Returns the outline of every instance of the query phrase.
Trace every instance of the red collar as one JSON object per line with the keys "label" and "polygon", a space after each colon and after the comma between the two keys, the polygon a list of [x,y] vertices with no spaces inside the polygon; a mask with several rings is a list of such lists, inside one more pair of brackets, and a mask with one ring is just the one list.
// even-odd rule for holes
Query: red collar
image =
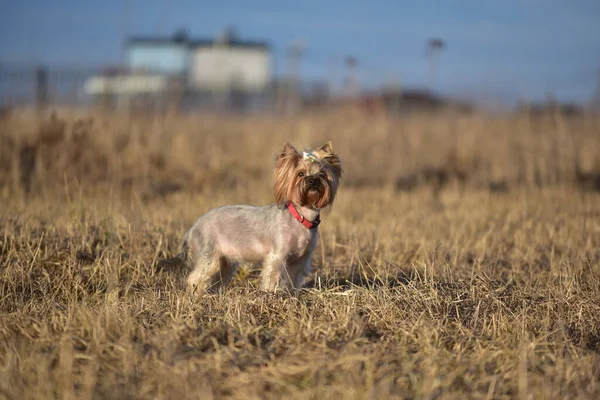
{"label": "red collar", "polygon": [[320,218],[321,217],[317,216],[316,220],[311,222],[306,219],[299,213],[295,207],[292,202],[288,202],[287,207],[287,208],[294,218],[298,221],[304,226],[309,229],[315,229],[320,223]]}

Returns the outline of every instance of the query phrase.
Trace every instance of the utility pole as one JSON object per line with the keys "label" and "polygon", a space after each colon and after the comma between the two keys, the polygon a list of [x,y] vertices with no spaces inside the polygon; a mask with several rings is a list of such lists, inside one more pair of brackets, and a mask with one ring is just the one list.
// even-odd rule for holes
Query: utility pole
{"label": "utility pole", "polygon": [[354,98],[358,97],[360,89],[357,71],[358,59],[352,56],[348,56],[345,60],[346,68],[347,66],[346,89],[346,96],[349,98]]}
{"label": "utility pole", "polygon": [[591,102],[591,109],[592,111],[596,112],[600,111],[600,68],[598,68],[596,82],[596,86],[592,95]]}
{"label": "utility pole", "polygon": [[300,104],[299,88],[300,84],[300,73],[302,58],[305,52],[306,44],[300,40],[295,40],[290,45],[287,52],[287,76],[285,80],[285,94],[284,107],[286,112],[293,112],[297,110]]}
{"label": "utility pole", "polygon": [[429,39],[426,45],[426,57],[429,62],[429,87],[432,92],[434,90],[435,80],[437,69],[439,62],[439,58],[440,52],[445,48],[445,43],[442,39],[438,38],[432,38],[434,39]]}
{"label": "utility pole", "polygon": [[122,5],[121,38],[121,56],[120,58],[123,65],[127,64],[126,49],[126,43],[131,32],[131,21],[133,17],[133,0],[122,0]]}
{"label": "utility pole", "polygon": [[169,2],[166,0],[164,2],[164,8],[161,14],[158,19],[157,26],[157,33],[160,35],[165,35],[167,34],[167,30],[169,19]]}
{"label": "utility pole", "polygon": [[387,96],[389,100],[389,106],[391,110],[395,115],[399,115],[401,106],[402,92],[400,77],[398,73],[391,73],[388,79],[387,85],[384,86],[383,95],[387,90]]}
{"label": "utility pole", "polygon": [[337,60],[335,55],[331,54],[328,61],[328,83],[327,87],[328,93],[329,98],[333,98],[335,90],[335,82],[337,78],[337,71],[336,66]]}

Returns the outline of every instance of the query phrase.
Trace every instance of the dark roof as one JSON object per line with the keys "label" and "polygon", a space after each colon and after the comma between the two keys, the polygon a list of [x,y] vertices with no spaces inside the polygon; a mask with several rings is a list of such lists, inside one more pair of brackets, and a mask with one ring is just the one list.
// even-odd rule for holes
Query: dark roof
{"label": "dark roof", "polygon": [[[184,37],[143,37],[140,36],[136,37],[131,37],[126,41],[126,46],[137,45],[174,45],[179,44],[190,48],[209,47],[219,43],[219,39],[188,39]],[[266,41],[242,40],[236,39],[229,39],[225,44],[231,47],[246,48],[269,49],[271,45]]]}

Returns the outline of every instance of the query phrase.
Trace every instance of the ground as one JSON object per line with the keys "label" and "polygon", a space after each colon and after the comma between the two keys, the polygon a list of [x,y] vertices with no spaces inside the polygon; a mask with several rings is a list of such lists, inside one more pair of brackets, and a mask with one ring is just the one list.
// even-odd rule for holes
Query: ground
{"label": "ground", "polygon": [[[151,132],[182,133],[166,147],[150,141],[148,154],[131,144],[146,125],[116,122],[113,128],[96,121],[96,130],[115,133],[110,139],[94,137],[110,151],[72,144],[86,136],[67,127],[57,146],[48,139],[44,145],[60,149],[50,163],[41,144],[28,177],[22,149],[39,142],[44,131],[28,119],[2,122],[3,141],[22,150],[3,155],[0,227],[0,398],[182,399],[187,398],[522,398],[599,398],[600,385],[600,193],[581,190],[569,177],[569,163],[563,146],[544,148],[548,136],[557,143],[570,133],[568,122],[559,121],[545,137],[525,122],[496,122],[489,128],[501,132],[504,126],[511,144],[510,126],[530,126],[520,142],[522,158],[544,164],[541,177],[510,160],[514,152],[490,155],[497,166],[512,166],[514,174],[505,174],[510,190],[496,192],[476,182],[464,187],[448,184],[437,197],[428,185],[408,191],[395,189],[392,171],[407,171],[407,160],[395,160],[385,145],[398,149],[393,135],[398,131],[424,156],[413,156],[415,168],[443,153],[432,141],[414,144],[421,131],[428,138],[445,119],[412,127],[411,122],[361,122],[360,129],[316,116],[314,120],[205,122],[215,134],[186,121],[160,120]],[[184,232],[200,214],[218,205],[239,203],[266,204],[272,201],[272,156],[286,140],[316,147],[331,136],[347,169],[335,205],[322,216],[320,243],[314,258],[315,269],[305,289],[292,293],[267,294],[258,290],[256,266],[245,266],[225,293],[191,297],[184,289],[185,270],[158,268],[159,260],[177,253]],[[581,136],[598,155],[598,128],[589,124]],[[464,123],[481,131],[478,143],[487,132],[481,119]],[[362,133],[372,128],[366,148],[358,152]],[[168,190],[156,182],[180,183]],[[482,174],[491,181],[494,167]],[[377,150],[387,157],[372,160]]]}

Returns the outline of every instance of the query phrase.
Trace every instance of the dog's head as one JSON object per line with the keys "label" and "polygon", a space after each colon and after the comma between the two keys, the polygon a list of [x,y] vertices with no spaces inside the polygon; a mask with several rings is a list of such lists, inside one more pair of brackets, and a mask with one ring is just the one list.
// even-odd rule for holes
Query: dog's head
{"label": "dog's head", "polygon": [[333,149],[331,142],[326,143],[317,149],[300,153],[290,144],[286,142],[282,151],[275,157],[275,198],[278,205],[291,200],[296,205],[321,209],[331,205],[335,198],[339,183],[343,172],[340,159]]}

